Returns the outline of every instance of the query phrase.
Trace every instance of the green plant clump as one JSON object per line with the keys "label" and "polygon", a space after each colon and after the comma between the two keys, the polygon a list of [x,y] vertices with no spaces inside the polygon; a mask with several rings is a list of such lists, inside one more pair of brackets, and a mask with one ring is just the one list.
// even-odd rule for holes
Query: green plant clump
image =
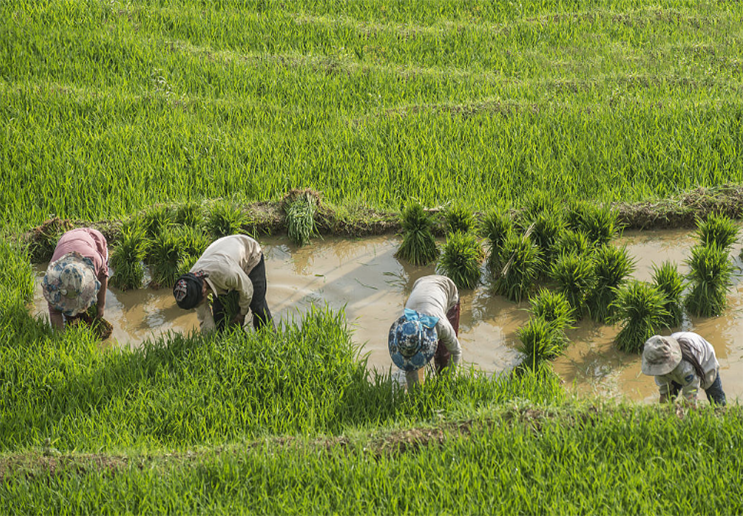
{"label": "green plant clump", "polygon": [[614,312],[610,319],[613,324],[620,324],[621,328],[615,339],[618,350],[634,353],[640,353],[647,339],[656,334],[664,326],[664,322],[669,315],[665,307],[666,299],[663,293],[648,283],[635,280],[631,280],[622,285],[617,289],[614,304]]}
{"label": "green plant clump", "polygon": [[535,217],[530,235],[531,240],[536,244],[539,249],[544,262],[543,267],[548,270],[557,255],[556,245],[566,228],[564,220],[560,214],[556,212],[543,212]]}
{"label": "green plant clump", "polygon": [[692,248],[690,258],[685,262],[691,267],[688,276],[690,283],[690,290],[685,300],[685,306],[691,315],[705,317],[721,315],[725,308],[727,303],[726,297],[728,288],[732,285],[731,278],[733,270],[733,266],[729,259],[727,250],[714,245],[697,245]]}
{"label": "green plant clump", "polygon": [[176,209],[174,218],[176,223],[187,227],[196,228],[200,226],[203,222],[203,216],[201,207],[198,203],[192,202],[185,202],[178,206]]}
{"label": "green plant clump", "polygon": [[438,266],[439,271],[450,278],[458,288],[472,289],[478,284],[481,273],[480,266],[484,258],[484,252],[480,243],[474,235],[458,232],[450,234],[444,247]]}
{"label": "green plant clump", "polygon": [[136,217],[131,224],[139,225],[144,231],[147,237],[151,239],[154,238],[163,231],[171,228],[174,224],[173,214],[171,210],[168,206],[161,205],[153,207]]}
{"label": "green plant clump", "polygon": [[173,230],[163,230],[149,242],[148,247],[147,259],[151,267],[151,272],[152,278],[150,286],[154,288],[172,287],[179,275],[180,271],[181,259],[183,255],[181,243],[177,236]]}
{"label": "green plant clump", "polygon": [[454,204],[445,211],[445,218],[447,230],[447,234],[450,235],[457,232],[468,233],[474,229],[476,222],[472,211],[460,204]]}
{"label": "green plant clump", "polygon": [[665,297],[664,306],[669,315],[662,321],[662,325],[669,328],[674,328],[681,325],[683,318],[682,300],[681,299],[682,293],[686,286],[686,282],[684,276],[678,271],[678,267],[669,261],[665,261],[660,267],[653,265],[653,284]]}
{"label": "green plant clump", "polygon": [[596,274],[593,262],[590,257],[571,254],[567,254],[559,257],[550,269],[550,276],[556,283],[558,291],[564,294],[574,311],[577,318],[581,318],[587,307],[587,300],[596,283]]}
{"label": "green plant clump", "polygon": [[585,233],[568,229],[561,233],[554,245],[553,253],[557,256],[565,254],[573,254],[583,256],[590,254],[592,249],[592,245]]}
{"label": "green plant clump", "polygon": [[219,238],[230,235],[242,233],[244,227],[248,222],[248,217],[241,209],[230,202],[222,201],[214,204],[209,211],[206,220],[206,230],[215,238]]}
{"label": "green plant clump", "polygon": [[487,266],[492,278],[499,274],[503,266],[502,259],[503,245],[513,230],[513,222],[507,211],[498,209],[492,209],[486,213],[482,221],[481,230],[481,234],[486,240],[486,246],[488,257],[487,262]]}
{"label": "green plant clump", "polygon": [[416,203],[411,203],[402,211],[402,218],[403,240],[396,254],[397,257],[419,266],[426,265],[434,261],[439,256],[439,251],[432,230],[432,223],[428,215],[420,204]]}
{"label": "green plant clump", "polygon": [[512,301],[519,302],[528,296],[532,290],[541,270],[542,264],[539,248],[530,240],[526,237],[511,234],[503,245],[502,259],[505,265],[497,276],[494,285],[495,292],[506,297]]}
{"label": "green plant clump", "polygon": [[570,229],[584,233],[592,245],[597,247],[608,244],[616,234],[619,228],[618,221],[618,212],[609,206],[601,206],[586,202],[577,202],[568,210],[567,217],[567,224]]}
{"label": "green plant clump", "polygon": [[739,230],[737,223],[728,217],[722,214],[713,214],[708,215],[706,220],[697,220],[697,235],[702,246],[714,245],[728,252],[736,241]]}
{"label": "green plant clump", "polygon": [[148,243],[146,239],[144,230],[139,226],[133,224],[124,226],[111,252],[110,263],[114,273],[110,279],[111,285],[124,290],[141,288],[144,277],[144,261],[146,257]]}
{"label": "green plant clump", "polygon": [[635,269],[634,260],[629,256],[626,247],[619,248],[611,245],[604,245],[595,250],[592,256],[596,281],[587,299],[587,306],[592,319],[598,322],[606,322],[613,311],[612,304],[614,300],[616,290]]}
{"label": "green plant clump", "polygon": [[310,243],[311,236],[316,233],[316,229],[314,217],[317,210],[316,202],[316,198],[308,192],[306,192],[285,203],[285,209],[288,239],[297,245],[302,246]]}
{"label": "green plant clump", "polygon": [[533,317],[543,319],[554,326],[558,330],[568,330],[575,321],[574,310],[563,293],[551,291],[545,288],[541,288],[536,295],[530,298],[530,311]]}
{"label": "green plant clump", "polygon": [[562,353],[566,342],[564,332],[557,329],[555,325],[540,317],[532,317],[517,332],[520,342],[517,346],[517,350],[525,355],[521,365],[533,370],[536,370],[544,361],[555,358]]}

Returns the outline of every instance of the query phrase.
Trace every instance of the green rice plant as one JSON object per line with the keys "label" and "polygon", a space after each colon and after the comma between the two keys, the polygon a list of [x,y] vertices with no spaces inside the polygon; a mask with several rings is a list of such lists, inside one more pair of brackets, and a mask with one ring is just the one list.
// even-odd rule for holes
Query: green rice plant
{"label": "green rice plant", "polygon": [[664,306],[669,315],[663,321],[663,326],[670,328],[681,326],[683,315],[681,295],[686,286],[685,277],[678,270],[676,264],[666,261],[659,267],[653,265],[653,283],[658,290],[665,295],[665,302]]}
{"label": "green rice plant", "polygon": [[526,324],[517,330],[517,333],[520,343],[516,345],[517,350],[525,355],[522,361],[522,365],[530,369],[535,370],[545,361],[558,357],[563,351],[565,346],[566,340],[563,332],[555,327],[555,325],[540,317],[533,317],[528,320]]}
{"label": "green rice plant", "polygon": [[450,206],[445,212],[445,218],[448,236],[457,232],[464,233],[468,233],[474,229],[476,221],[472,211],[468,209],[463,205],[458,203]]}
{"label": "green rice plant", "polygon": [[514,302],[518,302],[527,297],[532,290],[541,270],[542,264],[539,248],[530,240],[526,237],[512,234],[508,237],[503,245],[502,257],[505,264],[496,278],[494,285],[495,292],[506,297]]}
{"label": "green rice plant", "polygon": [[139,225],[129,224],[123,227],[111,250],[110,265],[114,272],[109,281],[111,285],[122,290],[135,289],[142,287],[145,271],[143,262],[146,258],[148,243],[145,236],[145,231]]}
{"label": "green rice plant", "polygon": [[697,229],[696,233],[702,246],[715,245],[720,248],[729,251],[733,244],[736,242],[739,230],[737,223],[733,220],[723,214],[712,214],[708,216],[706,220],[697,219]]}
{"label": "green rice plant", "polygon": [[438,270],[452,280],[458,288],[473,289],[479,282],[481,273],[480,266],[484,259],[484,252],[480,243],[474,235],[460,232],[456,232],[449,235],[438,264]]}
{"label": "green rice plant", "polygon": [[593,288],[588,296],[587,303],[588,310],[592,319],[598,322],[606,322],[613,310],[612,306],[616,290],[635,269],[635,261],[629,256],[626,247],[619,248],[611,245],[603,245],[592,253],[593,264],[596,281]]}
{"label": "green rice plant", "polygon": [[537,246],[543,259],[543,266],[547,271],[556,257],[560,255],[557,252],[556,245],[566,227],[562,216],[556,212],[542,212],[535,217],[531,226],[530,238]]}
{"label": "green rice plant", "polygon": [[569,229],[562,232],[555,243],[553,250],[554,255],[558,256],[562,254],[574,254],[583,256],[588,255],[592,247],[591,243],[585,233],[581,231],[574,231]]}
{"label": "green rice plant", "polygon": [[151,239],[148,248],[148,262],[151,266],[151,273],[152,279],[150,284],[152,288],[172,287],[179,274],[180,265],[182,254],[181,242],[173,230],[163,230]]}
{"label": "green rice plant", "polygon": [[646,340],[660,331],[669,315],[665,307],[666,297],[656,287],[646,282],[631,280],[618,287],[613,305],[613,312],[609,319],[612,324],[619,324],[621,328],[615,339],[616,344],[619,350],[633,353],[641,353]]}
{"label": "green rice plant", "polygon": [[194,228],[199,227],[203,221],[203,217],[201,205],[195,202],[190,201],[180,204],[176,209],[174,219],[177,224]]}
{"label": "green rice plant", "polygon": [[203,230],[189,226],[172,229],[173,236],[178,242],[182,255],[190,255],[200,257],[206,249],[211,243],[209,236]]}
{"label": "green rice plant", "polygon": [[571,206],[566,215],[567,226],[574,231],[584,232],[592,246],[599,246],[608,244],[616,234],[619,228],[618,219],[618,212],[609,206],[601,206],[585,202],[576,202]]}
{"label": "green rice plant", "polygon": [[551,291],[545,288],[541,288],[536,295],[529,298],[530,306],[530,311],[533,317],[540,318],[553,325],[556,330],[563,331],[570,328],[575,322],[574,311],[569,302],[563,293]]}
{"label": "green rice plant", "polygon": [[317,210],[316,202],[316,198],[308,192],[296,196],[292,199],[285,202],[284,209],[286,217],[287,233],[290,240],[297,245],[302,246],[310,243],[311,236],[316,233],[314,217]]}
{"label": "green rice plant", "polygon": [[492,277],[499,274],[504,264],[502,261],[503,244],[513,231],[513,221],[506,210],[492,209],[486,213],[482,221],[481,228],[481,234],[486,240],[486,247],[488,256],[487,263],[487,267]]}
{"label": "green rice plant", "polygon": [[230,202],[226,201],[222,201],[213,204],[210,208],[206,220],[206,226],[207,232],[215,238],[219,238],[230,235],[242,233],[246,224],[248,223],[248,217],[241,209]]}
{"label": "green rice plant", "polygon": [[437,259],[439,252],[432,230],[432,224],[430,218],[419,203],[412,202],[402,211],[402,218],[403,240],[396,254],[397,257],[405,260],[414,265],[426,265]]}
{"label": "green rice plant", "polygon": [[133,221],[133,224],[137,224],[145,230],[146,237],[151,239],[158,235],[159,233],[172,227],[174,223],[173,214],[171,210],[168,206],[161,205],[152,207],[138,216],[137,221]]}
{"label": "green rice plant", "polygon": [[705,317],[721,315],[725,308],[727,303],[726,297],[728,288],[732,285],[731,280],[733,267],[728,255],[728,251],[715,245],[697,245],[692,248],[690,258],[685,261],[691,267],[688,276],[690,283],[690,290],[685,300],[685,306],[691,315]]}
{"label": "green rice plant", "polygon": [[596,284],[596,275],[592,261],[590,257],[573,254],[561,254],[550,269],[550,277],[555,281],[558,292],[563,293],[574,311],[576,318],[582,317],[587,307],[586,302],[589,294]]}
{"label": "green rice plant", "polygon": [[549,192],[539,190],[526,197],[523,204],[523,208],[518,214],[516,218],[516,226],[525,231],[539,216],[546,214],[554,214],[558,213],[557,202],[554,195]]}

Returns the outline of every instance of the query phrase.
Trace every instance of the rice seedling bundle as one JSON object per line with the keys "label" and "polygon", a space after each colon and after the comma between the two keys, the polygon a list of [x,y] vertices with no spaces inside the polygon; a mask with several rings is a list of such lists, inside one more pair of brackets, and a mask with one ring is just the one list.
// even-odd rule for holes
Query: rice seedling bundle
{"label": "rice seedling bundle", "polygon": [[599,246],[608,244],[616,234],[618,230],[618,213],[609,206],[600,206],[585,202],[576,202],[568,211],[566,217],[568,228],[585,233],[592,246]]}
{"label": "rice seedling bundle", "polygon": [[635,263],[628,253],[626,247],[619,248],[611,245],[603,245],[594,251],[592,257],[596,282],[587,299],[587,306],[592,319],[598,322],[606,322],[613,311],[612,304],[615,297],[616,290],[635,269]]}
{"label": "rice seedling bundle", "polygon": [[248,219],[245,213],[231,202],[224,201],[213,204],[206,218],[206,230],[215,238],[219,238],[230,235],[242,233],[244,225],[248,224]]}
{"label": "rice seedling bundle", "polygon": [[507,211],[498,209],[492,209],[485,214],[482,223],[481,232],[486,240],[486,247],[488,255],[487,263],[487,267],[492,277],[500,273],[504,264],[502,258],[503,245],[513,230],[513,222]]}
{"label": "rice seedling bundle", "polygon": [[616,296],[613,303],[614,311],[609,320],[614,324],[619,324],[621,328],[615,339],[616,344],[619,350],[627,352],[641,353],[646,340],[660,331],[669,315],[665,307],[666,303],[665,295],[654,286],[648,283],[635,280],[630,280],[616,289]]}
{"label": "rice seedling bundle", "polygon": [[152,277],[151,284],[152,288],[172,287],[178,277],[182,253],[181,242],[176,234],[173,230],[163,230],[150,241],[148,247],[148,261],[151,265],[151,273]]}
{"label": "rice seedling bundle", "polygon": [[288,237],[294,243],[300,246],[310,243],[310,238],[316,231],[314,217],[317,210],[316,203],[316,198],[307,191],[302,194],[297,196],[292,199],[285,202],[285,211]]}
{"label": "rice seedling bundle", "polygon": [[722,214],[713,214],[708,215],[706,220],[697,220],[697,229],[696,233],[702,246],[715,245],[721,249],[729,251],[733,244],[736,242],[739,230],[737,223],[728,217]]}
{"label": "rice seedling bundle", "polygon": [[541,191],[537,191],[526,197],[523,203],[523,208],[517,217],[516,222],[517,226],[525,230],[539,217],[546,214],[558,214],[557,199],[549,192]]}
{"label": "rice seedling bundle", "polygon": [[502,295],[515,302],[519,302],[528,296],[532,290],[541,270],[542,264],[539,248],[530,240],[526,237],[512,234],[508,237],[503,245],[502,257],[505,263],[494,284],[494,289],[498,294]]}
{"label": "rice seedling bundle", "polygon": [[133,224],[137,224],[141,226],[145,232],[146,236],[151,239],[158,235],[159,233],[172,227],[174,223],[172,210],[167,206],[155,206],[136,217],[137,221],[132,221]]}
{"label": "rice seedling bundle", "polygon": [[175,228],[172,232],[174,237],[178,242],[182,253],[185,254],[200,257],[212,241],[205,232],[199,229],[189,226],[183,226],[185,227]]}
{"label": "rice seedling bundle", "polygon": [[729,259],[728,251],[715,245],[697,245],[692,248],[690,258],[685,262],[691,267],[688,276],[690,283],[690,290],[685,300],[685,306],[691,315],[706,317],[722,314],[727,304],[726,296],[728,288],[732,285],[731,278],[733,270],[733,266]]}
{"label": "rice seedling bundle", "polygon": [[533,370],[539,367],[540,364],[547,360],[555,358],[563,352],[566,340],[563,332],[555,327],[555,325],[540,317],[532,317],[517,332],[520,342],[517,346],[517,350],[525,355],[521,365]]}
{"label": "rice seedling bundle", "polygon": [[145,231],[139,225],[129,224],[123,227],[120,234],[112,248],[110,258],[110,265],[114,273],[109,280],[112,286],[124,290],[140,288],[144,278],[144,261],[146,257],[148,243],[145,237]]}
{"label": "rice seedling bundle", "polygon": [[653,266],[653,283],[658,290],[665,295],[665,301],[664,306],[669,315],[663,321],[663,326],[670,328],[677,327],[681,325],[683,319],[682,298],[681,300],[682,293],[686,286],[685,277],[678,271],[678,267],[669,261],[665,261],[660,267]]}
{"label": "rice seedling bundle", "polygon": [[588,296],[596,284],[596,275],[591,257],[572,254],[564,254],[559,256],[550,269],[550,278],[555,281],[557,290],[564,294],[570,305],[575,311],[575,316],[580,319],[586,310],[586,303]]}
{"label": "rice seedling bundle", "polygon": [[468,233],[474,229],[476,222],[472,211],[461,204],[452,204],[445,212],[445,218],[448,236],[457,232],[464,233]]}
{"label": "rice seedling bundle", "polygon": [[558,256],[564,254],[574,254],[582,256],[588,255],[592,248],[592,245],[585,233],[568,229],[562,232],[555,243],[553,250],[553,253]]}
{"label": "rice seedling bundle", "polygon": [[405,260],[414,265],[426,265],[437,259],[439,252],[432,230],[432,224],[430,218],[421,205],[415,202],[408,205],[402,212],[402,218],[403,240],[396,254],[397,257]]}
{"label": "rice seedling bundle", "polygon": [[203,222],[203,216],[201,207],[198,203],[192,202],[185,202],[178,206],[175,211],[175,222],[184,226],[195,228],[199,227]]}
{"label": "rice seedling bundle", "polygon": [[556,244],[560,238],[566,227],[562,216],[556,212],[543,212],[536,216],[531,227],[530,237],[540,250],[543,261],[543,267],[548,271],[555,257],[559,255],[556,248]]}
{"label": "rice seedling bundle", "polygon": [[563,293],[549,290],[545,288],[541,288],[534,296],[529,299],[530,307],[530,311],[533,317],[542,319],[553,325],[558,330],[563,331],[571,327],[575,320],[573,308]]}
{"label": "rice seedling bundle", "polygon": [[480,267],[484,258],[484,252],[480,243],[474,235],[458,232],[449,235],[438,264],[438,270],[452,280],[458,288],[472,289],[478,284],[481,274]]}

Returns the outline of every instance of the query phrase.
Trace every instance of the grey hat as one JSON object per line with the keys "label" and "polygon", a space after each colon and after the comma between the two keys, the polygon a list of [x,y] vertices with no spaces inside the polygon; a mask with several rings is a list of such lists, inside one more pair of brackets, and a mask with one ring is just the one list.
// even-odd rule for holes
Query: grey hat
{"label": "grey hat", "polygon": [[642,358],[642,371],[645,375],[656,376],[668,374],[676,368],[682,359],[682,355],[679,343],[675,338],[668,336],[663,336],[655,335],[645,342]]}

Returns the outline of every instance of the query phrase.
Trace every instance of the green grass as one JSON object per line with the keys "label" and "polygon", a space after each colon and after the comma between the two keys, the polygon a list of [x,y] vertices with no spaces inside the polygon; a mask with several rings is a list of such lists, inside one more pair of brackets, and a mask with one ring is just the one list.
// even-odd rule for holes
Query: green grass
{"label": "green grass", "polygon": [[632,0],[519,4],[448,0],[418,1],[392,5],[374,0],[354,2],[273,2],[197,4],[181,1],[115,3],[77,0],[43,2],[11,0],[0,5],[2,19],[0,57],[0,114],[5,122],[0,137],[2,185],[24,185],[23,189],[0,189],[0,222],[17,226],[38,225],[52,215],[93,220],[119,218],[156,203],[224,198],[236,200],[279,200],[294,187],[319,189],[332,203],[397,209],[410,198],[432,207],[456,199],[475,210],[504,201],[517,207],[541,192],[556,200],[584,199],[605,201],[650,199],[743,179],[743,155],[739,152],[741,127],[740,52],[732,43],[743,36],[740,3],[669,0],[659,4]]}

